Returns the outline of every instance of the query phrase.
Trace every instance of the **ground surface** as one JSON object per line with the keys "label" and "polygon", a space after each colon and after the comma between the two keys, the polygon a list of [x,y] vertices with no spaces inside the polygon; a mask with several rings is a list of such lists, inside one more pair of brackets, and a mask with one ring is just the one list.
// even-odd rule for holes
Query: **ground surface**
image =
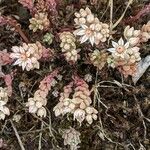
{"label": "ground surface", "polygon": [[[150,72],[148,69],[135,86],[130,77],[126,79],[121,77],[120,73],[116,70],[105,67],[98,74],[98,81],[111,81],[110,83],[106,82],[102,83],[98,90],[100,94],[100,100],[108,107],[106,108],[97,101],[96,102],[96,107],[99,111],[98,120],[91,125],[83,124],[81,128],[77,123],[73,121],[71,116],[60,117],[56,118],[53,112],[53,107],[58,103],[58,98],[56,98],[50,94],[48,99],[49,99],[47,107],[49,111],[48,117],[42,120],[28,113],[28,111],[24,106],[24,104],[27,100],[29,94],[35,92],[41,79],[50,71],[50,68],[62,67],[63,80],[55,87],[58,91],[62,91],[63,86],[70,81],[72,74],[76,71],[82,78],[86,73],[91,73],[93,77],[93,81],[90,84],[91,88],[94,83],[96,75],[96,69],[92,66],[86,65],[82,59],[76,66],[70,66],[63,60],[61,61],[56,58],[55,63],[50,61],[44,62],[43,61],[41,69],[37,71],[25,72],[18,68],[17,69],[17,73],[13,81],[13,94],[9,101],[9,103],[11,114],[5,121],[0,121],[0,138],[2,138],[5,144],[2,149],[7,150],[19,150],[21,149],[15,134],[10,120],[12,119],[14,114],[21,114],[21,119],[18,123],[14,122],[14,124],[23,143],[26,150],[37,150],[39,146],[39,137],[42,132],[42,150],[55,150],[62,149],[66,150],[70,148],[63,145],[63,140],[59,131],[73,125],[77,130],[81,132],[81,139],[82,143],[79,149],[84,150],[114,150],[133,149],[138,150],[140,146],[140,142],[144,146],[146,150],[150,150],[150,122],[144,118],[150,118]],[[58,7],[58,14],[57,18],[52,18],[53,26],[51,30],[55,35],[62,30],[68,29],[72,30],[74,12],[87,5],[89,6],[94,14],[97,14],[101,21],[109,23],[109,19],[110,13],[107,0],[99,3],[96,5],[92,5],[88,2],[84,4],[79,3],[79,0],[65,0],[66,2]],[[31,42],[38,40],[38,41],[42,41],[42,32],[36,33],[32,33],[28,28],[30,15],[27,9],[23,8],[16,0],[2,0],[0,3],[0,10],[3,15],[15,17],[20,24],[23,31]],[[131,16],[135,16],[144,6],[148,4],[148,1],[140,0],[135,0],[128,9],[123,19],[115,30],[117,31],[112,37],[118,37],[122,34],[125,22],[137,28],[140,27],[150,19],[150,15],[146,14],[134,22],[128,22],[127,18]],[[18,33],[11,31],[10,26],[2,26],[0,29],[0,50],[6,49],[10,52],[13,45],[19,45],[23,40]],[[115,0],[113,8],[114,9],[113,22],[116,22],[126,8],[127,0]],[[149,54],[150,46],[148,41],[147,43],[141,46],[142,58]],[[82,52],[83,57],[87,51],[91,51],[91,47],[89,45],[85,46],[80,45],[79,47],[84,50]],[[60,49],[56,38],[50,48],[56,49]],[[106,130],[108,138],[102,138],[101,135],[102,130]],[[20,82],[25,83],[25,92],[22,91],[19,86]],[[6,74],[12,70],[12,66],[8,66],[4,69]],[[41,122],[44,122],[44,126],[41,130]],[[119,82],[118,84],[111,83],[115,80]],[[1,79],[0,85],[4,85],[4,83]],[[102,48],[101,44],[96,48]],[[123,86],[118,86],[120,82]]]}

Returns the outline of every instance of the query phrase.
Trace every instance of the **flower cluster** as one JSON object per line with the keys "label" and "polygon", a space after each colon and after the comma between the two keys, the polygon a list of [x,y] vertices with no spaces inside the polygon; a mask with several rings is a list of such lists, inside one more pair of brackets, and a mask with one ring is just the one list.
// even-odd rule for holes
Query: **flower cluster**
{"label": "flower cluster", "polygon": [[68,102],[72,100],[70,99],[69,98],[69,97],[72,91],[73,83],[74,82],[70,82],[68,85],[63,88],[64,90],[64,92],[60,94],[60,96],[59,103],[55,106],[53,110],[54,110],[55,114],[55,116],[58,116],[62,114],[63,115],[64,115],[69,112],[71,112],[72,108],[75,108],[73,107],[75,106],[72,107],[72,105],[67,106],[65,104],[66,101],[67,105],[68,105]]}
{"label": "flower cluster", "polygon": [[0,120],[4,120],[6,115],[10,115],[10,113],[9,108],[5,106],[7,104],[8,100],[7,88],[4,88],[0,87]]}
{"label": "flower cluster", "polygon": [[78,51],[77,52],[76,47],[75,42],[76,40],[73,34],[69,32],[64,32],[60,34],[60,38],[61,42],[60,46],[62,49],[62,51],[65,57],[68,62],[75,62],[77,61],[78,53],[77,55]]}
{"label": "flower cluster", "polygon": [[92,45],[96,44],[97,45],[101,42],[105,42],[109,36],[109,31],[110,33],[109,26],[107,24],[100,22],[98,18],[94,16],[89,8],[88,7],[84,10],[85,9],[80,9],[79,13],[75,13],[76,18],[74,19],[77,30],[74,31],[74,34],[77,36],[81,36],[80,41],[82,43],[83,43],[89,40],[89,41]]}
{"label": "flower cluster", "polygon": [[47,98],[46,98],[48,94],[51,89],[53,80],[55,80],[54,77],[57,76],[58,70],[53,71],[50,75],[49,75],[44,78],[40,83],[39,88],[34,94],[34,97],[33,98],[29,98],[27,103],[26,106],[29,107],[29,112],[35,114],[36,114],[41,117],[46,117],[46,111],[45,107],[47,103]]}
{"label": "flower cluster", "polygon": [[91,74],[87,74],[84,76],[84,80],[87,82],[91,82],[92,80],[92,75]]}
{"label": "flower cluster", "polygon": [[[77,77],[75,77],[74,80],[74,82],[72,82],[68,85],[64,87],[64,92],[62,93],[61,94],[59,101],[60,101],[54,108],[53,110],[55,111],[55,115],[58,116],[61,114],[72,113],[74,116],[74,121],[75,119],[81,124],[85,120],[90,124],[92,124],[93,120],[97,120],[97,115],[98,111],[90,105],[91,105],[92,101],[90,97],[91,92],[90,94],[89,88],[85,81]],[[72,97],[73,98],[69,98],[71,93],[74,91],[72,89],[73,85],[75,85],[74,93]]]}
{"label": "flower cluster", "polygon": [[94,50],[93,53],[90,54],[90,59],[93,65],[95,66],[100,70],[103,68],[107,61],[108,55],[108,53],[103,50],[102,51],[96,50]]}
{"label": "flower cluster", "polygon": [[44,90],[42,94],[41,91],[42,92],[41,90],[37,90],[34,94],[34,97],[33,98],[29,98],[27,103],[26,106],[29,107],[29,113],[33,113],[33,114],[37,113],[37,116],[44,117],[46,117],[46,109],[43,107],[46,106],[47,102],[47,100],[45,96],[44,94],[44,96],[42,95],[44,93],[45,95]]}
{"label": "flower cluster", "polygon": [[142,30],[135,30],[134,27],[127,26],[124,31],[124,36],[126,40],[130,43],[130,46],[136,46],[141,42],[147,42],[150,38],[150,21],[148,21],[148,23],[143,25],[141,29]]}
{"label": "flower cluster", "polygon": [[14,73],[12,71],[12,73],[4,75],[4,77],[3,78],[7,87],[7,93],[9,97],[12,95],[12,91],[13,89],[12,85],[13,77]]}
{"label": "flower cluster", "polygon": [[62,137],[64,140],[64,145],[69,145],[71,150],[76,150],[80,147],[77,145],[81,143],[80,136],[81,135],[80,132],[76,131],[75,129],[70,127],[70,129],[67,129],[63,131],[63,133]]}
{"label": "flower cluster", "polygon": [[34,8],[34,1],[30,0],[19,0],[18,2],[22,4],[24,8],[25,7],[27,8],[31,11],[29,12],[32,12]]}
{"label": "flower cluster", "polygon": [[14,115],[12,120],[16,122],[16,123],[20,123],[19,122],[21,119],[21,115],[17,114]]}
{"label": "flower cluster", "polygon": [[56,8],[58,2],[62,0],[57,1],[55,0],[46,0],[46,5],[47,7],[50,11],[55,12],[57,11]]}
{"label": "flower cluster", "polygon": [[36,10],[39,12],[56,12],[56,6],[57,4],[55,0],[37,0],[37,2],[35,6]]}
{"label": "flower cluster", "polygon": [[49,46],[53,41],[54,36],[50,33],[46,33],[43,38],[43,42],[47,43]]}
{"label": "flower cluster", "polygon": [[141,31],[139,30],[135,30],[134,27],[129,28],[131,27],[129,26],[127,26],[124,30],[124,35],[125,39],[129,42],[130,46],[133,47],[139,44],[140,40]]}
{"label": "flower cluster", "polygon": [[36,15],[28,21],[30,21],[29,29],[32,30],[34,31],[32,32],[36,32],[39,28],[39,30],[47,30],[50,24],[50,22],[48,18],[47,19],[48,15],[45,13],[36,13],[38,14],[34,14]]}
{"label": "flower cluster", "polygon": [[12,61],[11,57],[10,59],[10,54],[6,52],[8,51],[4,50],[2,51],[0,51],[0,65],[6,65],[11,63]]}
{"label": "flower cluster", "polygon": [[[115,67],[118,68],[121,73],[126,77],[129,75],[133,76],[135,74],[136,70],[137,64],[141,59],[139,51],[139,47],[133,46],[135,47],[131,47],[129,42],[124,43],[123,39],[122,38],[117,42],[119,43],[117,43],[113,41],[112,42],[113,48],[109,48],[108,51],[110,51],[112,54],[112,59],[110,59],[109,57],[108,62],[110,65]],[[112,63],[114,64],[111,64]]]}
{"label": "flower cluster", "polygon": [[148,23],[144,25],[143,26],[141,30],[142,31],[141,35],[142,33],[141,38],[142,42],[147,42],[150,38],[150,21],[148,21]]}
{"label": "flower cluster", "polygon": [[36,10],[39,12],[46,12],[47,10],[46,1],[44,0],[37,0],[36,4],[35,5]]}
{"label": "flower cluster", "polygon": [[28,71],[32,70],[36,68],[39,69],[39,64],[38,60],[42,57],[43,50],[43,46],[39,43],[41,42],[35,42],[37,43],[33,43],[27,44],[25,43],[24,42],[22,46],[13,46],[12,49],[13,53],[10,54],[10,57],[17,60],[15,61],[14,65],[16,65],[22,66],[23,71],[25,68]]}

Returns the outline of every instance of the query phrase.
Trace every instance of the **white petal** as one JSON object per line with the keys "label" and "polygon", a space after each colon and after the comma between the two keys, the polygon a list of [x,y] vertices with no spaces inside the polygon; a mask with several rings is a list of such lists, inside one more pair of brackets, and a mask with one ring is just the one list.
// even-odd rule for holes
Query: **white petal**
{"label": "white petal", "polygon": [[113,41],[112,40],[112,44],[114,48],[118,47],[118,43],[117,43]]}
{"label": "white petal", "polygon": [[128,41],[124,46],[125,46],[126,50],[128,48],[130,44],[129,43]]}
{"label": "white petal", "polygon": [[90,39],[89,39],[92,46],[94,45],[94,36],[91,36]]}
{"label": "white petal", "polygon": [[80,36],[85,34],[85,30],[82,29],[80,30],[76,33],[76,35],[80,35]]}
{"label": "white petal", "polygon": [[109,52],[114,53],[115,52],[115,48],[111,48],[107,49]]}
{"label": "white petal", "polygon": [[24,48],[22,47],[20,47],[20,51],[21,53],[25,53]]}
{"label": "white petal", "polygon": [[88,39],[88,38],[85,34],[82,38],[81,36],[80,42],[81,40],[81,43],[83,43],[87,41]]}
{"label": "white petal", "polygon": [[76,34],[81,30],[79,29],[75,30],[73,33],[74,35],[78,35]]}
{"label": "white petal", "polygon": [[11,53],[10,56],[12,58],[20,58],[20,54],[18,53]]}
{"label": "white petal", "polygon": [[19,59],[17,59],[13,65],[17,65],[22,63],[23,62]]}
{"label": "white petal", "polygon": [[87,29],[89,27],[85,25],[81,25],[81,26],[83,29]]}
{"label": "white petal", "polygon": [[118,42],[119,45],[123,46],[124,44],[124,42],[122,38],[120,38]]}
{"label": "white petal", "polygon": [[25,62],[22,62],[22,69],[24,70],[27,64],[26,60]]}
{"label": "white petal", "polygon": [[19,52],[20,52],[19,49],[19,47],[17,46],[13,46],[12,49],[12,51],[16,53]]}

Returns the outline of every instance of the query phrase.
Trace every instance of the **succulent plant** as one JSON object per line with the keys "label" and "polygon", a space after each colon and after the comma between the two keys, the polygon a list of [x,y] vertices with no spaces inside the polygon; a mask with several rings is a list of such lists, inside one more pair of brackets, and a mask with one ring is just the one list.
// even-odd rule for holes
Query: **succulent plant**
{"label": "succulent plant", "polygon": [[6,105],[8,101],[8,97],[7,88],[4,88],[0,87],[0,120],[4,120],[6,116],[6,115],[10,115],[10,111],[8,107]]}
{"label": "succulent plant", "polygon": [[43,42],[47,43],[49,45],[53,42],[53,38],[54,38],[53,34],[49,33],[46,33],[43,38]]}
{"label": "succulent plant", "polygon": [[22,67],[23,71],[25,69],[28,71],[32,70],[36,68],[39,69],[39,65],[40,66],[38,61],[42,56],[43,51],[43,47],[40,42],[35,42],[37,43],[28,43],[30,44],[23,43],[22,46],[13,46],[12,49],[13,52],[10,55],[10,56],[12,59],[16,59],[15,63],[14,64],[14,65],[18,65]]}
{"label": "succulent plant", "polygon": [[142,33],[140,34],[142,34],[141,37],[142,42],[147,42],[150,38],[150,21],[148,21],[148,23],[142,26],[142,30],[141,28]]}
{"label": "succulent plant", "polygon": [[76,40],[73,34],[69,32],[62,32],[60,35],[61,42],[60,46],[62,49],[62,51],[65,57],[68,62],[72,62],[75,63],[77,61],[78,55],[77,56],[78,52],[76,49],[76,45],[75,42]]}
{"label": "succulent plant", "polygon": [[48,18],[46,17],[49,16],[45,13],[36,13],[38,14],[34,14],[36,15],[28,21],[30,21],[29,29],[32,30],[34,31],[32,32],[36,32],[38,30],[47,30],[50,24],[50,22]]}
{"label": "succulent plant", "polygon": [[93,65],[95,66],[100,70],[103,68],[107,61],[108,55],[108,53],[104,50],[98,51],[100,50],[94,50],[93,53],[90,54],[90,59]]}
{"label": "succulent plant", "polygon": [[99,21],[99,19],[92,14],[91,10],[87,7],[85,8],[87,9],[80,9],[79,13],[76,12],[75,14],[76,18],[74,19],[76,28],[78,28],[74,31],[74,35],[76,36],[80,36],[80,42],[83,43],[87,41],[89,41],[93,47],[94,44],[98,45],[101,42],[105,42],[109,36],[109,25],[106,24]]}

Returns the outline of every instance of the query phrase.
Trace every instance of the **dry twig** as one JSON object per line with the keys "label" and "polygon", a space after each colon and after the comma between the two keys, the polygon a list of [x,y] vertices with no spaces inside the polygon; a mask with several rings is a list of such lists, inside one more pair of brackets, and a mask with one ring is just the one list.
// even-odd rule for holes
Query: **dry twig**
{"label": "dry twig", "polygon": [[11,124],[16,136],[21,149],[21,150],[25,150],[25,149],[22,142],[17,130],[12,120],[10,120]]}

